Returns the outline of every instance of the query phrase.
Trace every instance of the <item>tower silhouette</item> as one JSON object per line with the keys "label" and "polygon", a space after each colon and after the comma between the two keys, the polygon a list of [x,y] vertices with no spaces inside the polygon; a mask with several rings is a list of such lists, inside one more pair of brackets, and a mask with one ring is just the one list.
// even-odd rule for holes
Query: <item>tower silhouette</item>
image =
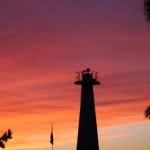
{"label": "tower silhouette", "polygon": [[100,83],[101,82],[97,81],[97,73],[91,73],[90,69],[88,67],[87,69],[82,71],[83,72],[78,72],[77,82],[76,80],[75,84],[83,86],[82,87],[81,90],[81,102],[80,113],[79,124],[78,135],[77,150],[99,150],[98,138],[97,129],[96,116],[95,111],[95,107],[93,89],[93,85],[99,85]]}

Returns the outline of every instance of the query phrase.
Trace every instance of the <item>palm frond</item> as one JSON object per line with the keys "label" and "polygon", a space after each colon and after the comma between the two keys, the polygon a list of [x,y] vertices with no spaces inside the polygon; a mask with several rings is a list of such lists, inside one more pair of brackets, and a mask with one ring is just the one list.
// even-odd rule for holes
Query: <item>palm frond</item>
{"label": "palm frond", "polygon": [[147,21],[150,21],[150,0],[145,0],[144,3],[144,13],[147,19]]}
{"label": "palm frond", "polygon": [[145,117],[150,119],[150,107],[149,105],[145,111]]}

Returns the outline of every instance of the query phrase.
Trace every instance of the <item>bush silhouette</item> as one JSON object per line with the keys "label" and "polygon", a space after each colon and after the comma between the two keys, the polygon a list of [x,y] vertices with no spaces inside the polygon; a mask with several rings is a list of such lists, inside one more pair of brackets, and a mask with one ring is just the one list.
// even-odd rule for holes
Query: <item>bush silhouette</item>
{"label": "bush silhouette", "polygon": [[12,139],[12,132],[9,128],[8,131],[5,132],[0,138],[0,148],[5,148],[5,143],[10,139]]}

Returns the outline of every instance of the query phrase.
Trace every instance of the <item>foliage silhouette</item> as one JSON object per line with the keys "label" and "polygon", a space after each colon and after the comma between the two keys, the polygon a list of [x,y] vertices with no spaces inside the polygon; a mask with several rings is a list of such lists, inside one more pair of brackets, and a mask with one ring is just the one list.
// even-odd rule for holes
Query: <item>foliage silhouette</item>
{"label": "foliage silhouette", "polygon": [[149,105],[145,111],[145,117],[149,119],[150,119],[150,107]]}
{"label": "foliage silhouette", "polygon": [[0,148],[5,148],[5,143],[10,139],[12,139],[12,132],[9,128],[8,131],[5,132],[0,138]]}
{"label": "foliage silhouette", "polygon": [[[144,13],[148,22],[150,21],[150,0],[144,0]],[[146,118],[150,119],[150,107],[149,105],[145,111],[145,116]]]}
{"label": "foliage silhouette", "polygon": [[146,17],[147,21],[150,21],[150,0],[144,0],[144,13]]}

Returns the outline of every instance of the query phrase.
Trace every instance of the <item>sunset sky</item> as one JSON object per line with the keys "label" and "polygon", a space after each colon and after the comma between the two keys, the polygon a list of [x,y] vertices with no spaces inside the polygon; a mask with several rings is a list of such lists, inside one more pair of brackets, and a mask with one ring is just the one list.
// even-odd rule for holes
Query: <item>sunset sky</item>
{"label": "sunset sky", "polygon": [[143,14],[143,6],[144,0],[0,0],[0,109],[0,135],[10,127],[13,132],[13,139],[6,144],[6,150],[50,150],[51,146],[49,140],[51,129],[51,123],[54,122],[54,150],[76,150],[79,116],[81,87],[74,84],[76,76],[75,72],[89,67],[95,71],[99,71],[99,79],[102,84],[94,87],[97,120],[100,150],[146,150],[150,149],[150,120],[145,119],[144,112],[147,106],[150,105],[150,25],[146,22],[146,18]]}

